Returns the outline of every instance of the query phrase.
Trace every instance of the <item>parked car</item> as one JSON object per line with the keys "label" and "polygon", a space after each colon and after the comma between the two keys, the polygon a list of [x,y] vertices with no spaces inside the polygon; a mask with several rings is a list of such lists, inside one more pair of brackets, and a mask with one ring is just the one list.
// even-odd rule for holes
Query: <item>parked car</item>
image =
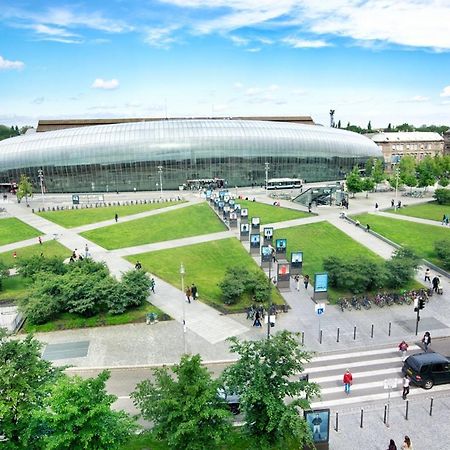
{"label": "parked car", "polygon": [[234,415],[238,415],[240,412],[240,395],[236,393],[231,391],[228,387],[223,386],[218,389],[217,393],[219,397],[220,398],[224,400],[228,405],[229,409],[232,413]]}
{"label": "parked car", "polygon": [[434,385],[450,383],[450,360],[446,357],[438,353],[432,352],[427,352],[411,355],[405,361],[402,370],[403,374],[408,376],[413,384],[415,384],[425,389],[431,389]]}

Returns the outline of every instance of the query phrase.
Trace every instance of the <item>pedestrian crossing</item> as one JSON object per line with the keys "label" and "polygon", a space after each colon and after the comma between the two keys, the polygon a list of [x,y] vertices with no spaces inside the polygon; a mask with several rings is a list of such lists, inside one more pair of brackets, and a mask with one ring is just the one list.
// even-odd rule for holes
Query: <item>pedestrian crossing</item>
{"label": "pedestrian crossing", "polygon": [[[378,401],[387,401],[388,391],[385,387],[385,380],[396,380],[397,388],[390,389],[390,398],[400,398],[402,394],[402,374],[401,370],[403,365],[402,357],[396,346],[385,348],[356,352],[348,352],[336,354],[321,355],[312,359],[305,367],[304,374],[309,374],[309,381],[319,383],[322,397],[311,399],[311,408],[316,409],[325,408],[352,407]],[[426,391],[421,388],[411,385],[410,393],[412,397],[446,391],[450,392],[450,384],[433,387],[431,391]],[[353,376],[353,382],[350,394],[345,394],[342,380],[345,369],[349,369]],[[410,345],[407,355],[422,352],[421,348],[416,345]]]}

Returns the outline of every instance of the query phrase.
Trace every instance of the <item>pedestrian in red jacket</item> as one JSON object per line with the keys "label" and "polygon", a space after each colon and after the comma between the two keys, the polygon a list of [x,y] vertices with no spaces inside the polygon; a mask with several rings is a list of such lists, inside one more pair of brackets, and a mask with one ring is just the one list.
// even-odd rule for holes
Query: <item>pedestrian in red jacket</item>
{"label": "pedestrian in red jacket", "polygon": [[352,375],[348,369],[347,369],[345,373],[344,372],[343,380],[345,391],[346,395],[350,394],[350,387],[352,383],[353,379]]}

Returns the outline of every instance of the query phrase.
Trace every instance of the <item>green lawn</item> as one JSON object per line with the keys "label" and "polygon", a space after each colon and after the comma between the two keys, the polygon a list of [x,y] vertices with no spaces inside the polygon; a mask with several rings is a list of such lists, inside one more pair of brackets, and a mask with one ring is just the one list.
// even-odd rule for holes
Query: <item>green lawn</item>
{"label": "green lawn", "polygon": [[253,217],[260,217],[261,224],[273,223],[296,219],[308,217],[312,216],[312,214],[298,210],[275,206],[263,203],[236,199],[236,203],[240,204],[242,208],[247,208],[249,212],[249,221]]}
{"label": "green lawn", "polygon": [[[249,254],[235,238],[230,238],[211,242],[134,255],[127,258],[131,262],[140,261],[145,269],[180,289],[181,289],[180,266],[181,261],[185,268],[185,285],[195,283],[198,288],[200,300],[221,310],[230,312],[241,311],[251,303],[251,299],[247,297],[234,305],[228,306],[224,305],[221,299],[221,290],[218,285],[223,279],[227,268],[234,266],[243,266],[249,269],[259,270],[253,259]],[[277,304],[284,304],[284,301],[278,291],[274,288],[272,292],[272,301]]]}
{"label": "green lawn", "polygon": [[442,263],[438,258],[434,250],[434,243],[439,240],[450,239],[450,229],[446,227],[415,223],[398,219],[393,219],[372,214],[353,215],[354,220],[359,220],[362,225],[369,223],[372,230],[382,235],[396,243],[404,247],[408,247],[414,249],[419,256],[428,260],[441,267]]}
{"label": "green lawn", "polygon": [[[63,258],[70,257],[71,251],[53,239],[49,241],[45,241],[42,245],[38,244],[19,248],[15,249],[17,255],[17,259],[24,258],[28,258],[35,255],[40,255],[41,251],[46,257],[55,256],[61,257]],[[15,263],[13,256],[13,251],[8,252],[0,253],[0,261],[7,265],[7,267],[13,267]]]}
{"label": "green lawn", "polygon": [[450,205],[440,205],[436,202],[429,202],[420,204],[413,205],[398,209],[396,212],[394,209],[389,209],[387,212],[413,217],[415,217],[438,221],[441,222],[444,214],[450,215]]}
{"label": "green lawn", "polygon": [[16,218],[2,218],[0,221],[0,245],[4,245],[29,239],[40,236],[42,233],[18,219]]}
{"label": "green lawn", "polygon": [[72,228],[88,224],[95,223],[111,219],[113,219],[116,213],[121,217],[127,216],[146,211],[150,211],[168,207],[176,204],[185,203],[184,201],[173,201],[169,202],[131,205],[117,206],[83,209],[79,209],[59,211],[51,211],[36,213],[39,215],[66,228]]}
{"label": "green lawn", "polygon": [[[314,273],[323,272],[323,260],[331,256],[337,256],[345,260],[353,259],[356,255],[370,258],[381,263],[383,259],[351,238],[347,235],[326,221],[316,223],[281,229],[274,232],[274,239],[287,238],[287,257],[288,261],[290,257],[290,252],[303,251],[303,274],[309,274],[313,283],[314,278]],[[331,301],[335,301],[338,297],[349,294],[329,288],[329,297]],[[416,286],[416,282],[412,282],[411,287]]]}
{"label": "green lawn", "polygon": [[146,318],[146,314],[153,312],[158,314],[158,320],[167,320],[171,318],[166,315],[154,305],[147,302],[142,306],[128,311],[123,314],[117,315],[106,313],[99,314],[93,317],[85,318],[77,314],[71,313],[63,313],[56,319],[41,325],[33,325],[26,322],[23,329],[24,333],[49,332],[67,329],[86,328],[103,326],[120,325],[130,323],[144,323]]}
{"label": "green lawn", "polygon": [[202,203],[177,210],[135,220],[129,222],[121,223],[84,232],[80,234],[107,249],[114,249],[170,240],[223,231],[227,229],[223,223],[206,203]]}
{"label": "green lawn", "polygon": [[316,223],[301,225],[294,227],[280,229],[274,231],[274,239],[287,238],[287,259],[289,260],[291,252],[299,251],[303,251],[303,274],[309,274],[312,281],[314,273],[323,272],[323,260],[330,256],[337,256],[347,260],[354,258],[357,255],[365,256],[371,258],[375,261],[383,261],[380,257],[348,236],[337,228],[325,221]]}
{"label": "green lawn", "polygon": [[[147,432],[140,435],[133,436],[127,444],[121,447],[121,450],[169,450],[169,448],[165,442],[159,441],[152,436],[150,432]],[[255,450],[255,447],[251,437],[246,436],[238,428],[233,428],[231,441],[226,445],[224,445],[223,450]],[[271,450],[298,450],[300,445],[294,443],[285,445],[271,447]]]}

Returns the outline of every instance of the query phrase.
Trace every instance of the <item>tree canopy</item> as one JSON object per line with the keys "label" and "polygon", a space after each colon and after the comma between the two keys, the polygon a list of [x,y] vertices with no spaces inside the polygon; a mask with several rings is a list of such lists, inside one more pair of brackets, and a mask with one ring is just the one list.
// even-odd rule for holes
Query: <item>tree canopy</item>
{"label": "tree canopy", "polygon": [[240,394],[241,400],[241,409],[245,416],[246,428],[255,443],[255,448],[265,448],[276,443],[281,444],[290,439],[294,439],[301,449],[304,445],[312,442],[309,429],[302,415],[302,411],[310,409],[309,398],[319,393],[319,385],[303,380],[299,380],[298,375],[303,372],[305,363],[311,359],[312,355],[301,347],[298,333],[292,333],[285,330],[274,334],[270,339],[253,341],[240,341],[234,337],[229,339],[231,352],[239,354],[239,360],[225,370],[223,377],[225,383],[232,391]]}
{"label": "tree canopy", "polygon": [[141,411],[143,418],[154,422],[153,432],[160,439],[165,440],[171,449],[180,450],[198,450],[219,448],[227,439],[231,427],[230,422],[230,413],[224,401],[218,395],[219,382],[213,380],[207,369],[201,366],[201,360],[200,355],[189,356],[184,355],[179,364],[174,366],[170,371],[166,368],[159,368],[154,371],[155,381],[145,380],[138,384],[132,396],[134,403]]}

